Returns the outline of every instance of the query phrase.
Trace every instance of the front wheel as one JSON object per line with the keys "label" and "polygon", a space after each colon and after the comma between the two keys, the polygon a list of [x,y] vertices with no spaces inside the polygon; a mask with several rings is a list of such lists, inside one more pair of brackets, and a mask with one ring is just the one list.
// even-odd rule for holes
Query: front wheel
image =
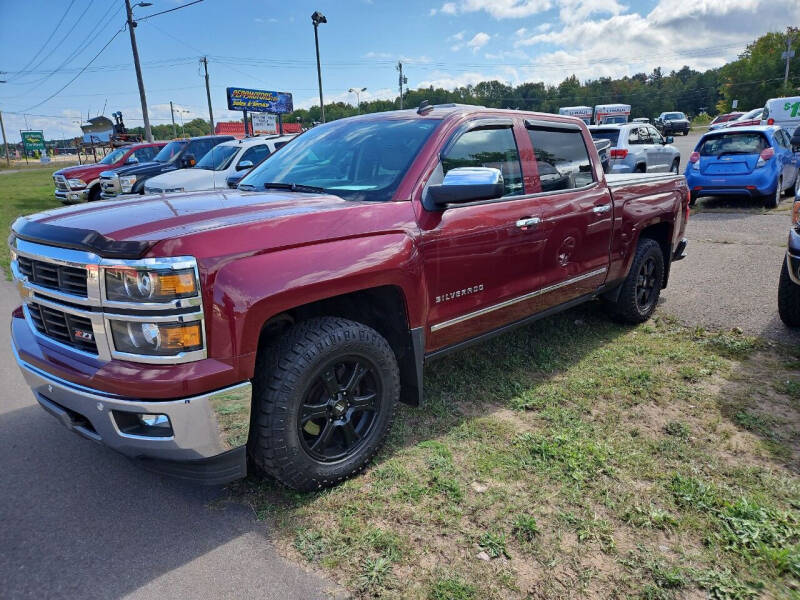
{"label": "front wheel", "polygon": [[400,387],[397,360],[387,341],[376,331],[362,324],[336,317],[323,317],[305,321],[291,328],[271,347],[262,349],[259,354],[253,392],[254,414],[248,446],[250,455],[257,467],[289,487],[304,491],[333,486],[363,469],[382,446],[393,420]]}
{"label": "front wheel", "polygon": [[784,259],[779,282],[778,305],[779,315],[784,324],[790,327],[800,327],[800,286],[792,281],[788,271],[787,261]]}
{"label": "front wheel", "polygon": [[635,324],[648,320],[653,313],[658,302],[664,278],[665,261],[660,245],[654,240],[645,238],[640,240],[629,272],[622,286],[618,297],[611,307],[612,316],[623,322]]}

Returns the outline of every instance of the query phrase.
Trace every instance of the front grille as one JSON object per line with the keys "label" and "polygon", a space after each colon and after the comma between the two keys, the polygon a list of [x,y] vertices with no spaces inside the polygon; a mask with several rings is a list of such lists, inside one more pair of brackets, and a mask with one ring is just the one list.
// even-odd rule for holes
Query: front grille
{"label": "front grille", "polygon": [[62,343],[86,352],[97,354],[97,347],[91,321],[86,318],[74,315],[36,303],[28,303],[27,307],[34,325],[39,333]]}
{"label": "front grille", "polygon": [[60,265],[32,259],[19,255],[17,261],[20,272],[31,282],[43,287],[87,298],[87,269]]}
{"label": "front grille", "polygon": [[58,176],[54,176],[54,182],[57,190],[62,191],[68,191],[69,187],[65,177],[61,175],[56,175]]}
{"label": "front grille", "polygon": [[101,177],[100,185],[103,193],[107,195],[117,195],[119,192],[118,181],[119,181],[117,177]]}

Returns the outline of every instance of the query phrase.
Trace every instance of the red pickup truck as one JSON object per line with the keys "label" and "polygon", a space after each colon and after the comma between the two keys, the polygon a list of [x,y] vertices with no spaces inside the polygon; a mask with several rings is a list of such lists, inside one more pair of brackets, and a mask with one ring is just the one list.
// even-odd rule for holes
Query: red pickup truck
{"label": "red pickup truck", "polygon": [[65,204],[72,204],[82,202],[99,200],[101,191],[100,182],[100,173],[127,165],[148,162],[165,146],[166,142],[132,144],[115,149],[97,163],[74,166],[61,169],[53,173],[53,177],[55,188],[55,197]]}
{"label": "red pickup truck", "polygon": [[69,207],[17,219],[11,235],[12,270],[24,301],[11,318],[14,354],[39,403],[71,430],[127,454],[149,468],[212,484],[244,476],[249,462],[289,486],[304,490],[333,485],[363,468],[384,442],[398,401],[416,405],[423,401],[423,365],[429,360],[600,296],[616,317],[634,323],[650,318],[673,263],[684,255],[689,194],[684,178],[676,175],[605,176],[584,122],[570,117],[446,104],[344,119],[313,128],[263,162],[234,190],[177,194]]}

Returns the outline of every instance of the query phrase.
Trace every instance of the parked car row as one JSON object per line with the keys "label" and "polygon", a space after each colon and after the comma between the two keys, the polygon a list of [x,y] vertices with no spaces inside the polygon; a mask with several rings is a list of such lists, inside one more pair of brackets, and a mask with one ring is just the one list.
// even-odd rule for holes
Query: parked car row
{"label": "parked car row", "polygon": [[146,144],[135,144],[116,149],[96,164],[65,168],[54,172],[55,196],[65,204],[116,198],[134,194],[157,193],[169,193],[206,190],[229,187],[231,181],[237,181],[268,156],[293,139],[295,135],[275,135],[251,137],[238,141],[232,136],[215,135]]}
{"label": "parked car row", "polygon": [[611,144],[610,152],[609,173],[625,173],[666,172],[679,173],[680,165],[680,151],[672,145],[673,140],[671,136],[664,137],[652,124],[637,122],[628,124],[595,126],[589,127],[593,140],[608,140]]}

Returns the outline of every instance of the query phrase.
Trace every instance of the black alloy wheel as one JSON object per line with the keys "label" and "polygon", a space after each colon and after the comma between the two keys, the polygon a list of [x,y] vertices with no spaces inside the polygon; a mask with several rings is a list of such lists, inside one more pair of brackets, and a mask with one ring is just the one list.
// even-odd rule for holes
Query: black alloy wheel
{"label": "black alloy wheel", "polygon": [[635,294],[637,306],[642,313],[648,312],[656,296],[657,282],[656,276],[657,272],[656,260],[654,256],[648,256],[641,264],[637,277]]}
{"label": "black alloy wheel", "polygon": [[377,374],[377,368],[367,357],[351,355],[336,359],[322,368],[306,391],[297,424],[302,447],[313,459],[322,462],[335,462],[346,458],[355,453],[369,436],[375,423],[380,404],[377,400],[382,393],[381,381]]}

